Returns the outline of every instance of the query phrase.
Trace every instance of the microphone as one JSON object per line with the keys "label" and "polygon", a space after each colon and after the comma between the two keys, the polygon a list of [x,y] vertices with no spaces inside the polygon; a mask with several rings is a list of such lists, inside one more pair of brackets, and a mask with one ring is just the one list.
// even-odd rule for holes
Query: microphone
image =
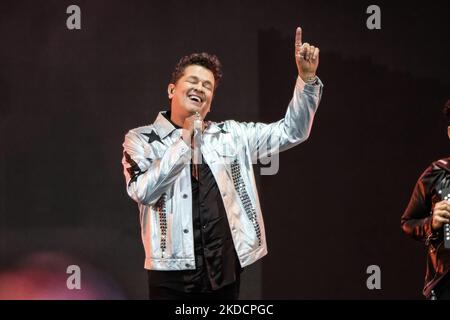
{"label": "microphone", "polygon": [[194,121],[193,143],[193,158],[192,156],[193,164],[195,169],[197,181],[198,179],[198,165],[202,163],[201,149],[200,149],[202,141],[202,121],[199,113],[197,112],[194,114],[196,115],[196,119]]}

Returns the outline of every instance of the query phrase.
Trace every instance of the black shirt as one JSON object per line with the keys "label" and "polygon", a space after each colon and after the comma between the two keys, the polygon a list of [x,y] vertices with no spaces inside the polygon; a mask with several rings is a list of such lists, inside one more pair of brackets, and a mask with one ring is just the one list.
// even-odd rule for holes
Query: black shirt
{"label": "black shirt", "polygon": [[[220,192],[214,177],[208,165],[203,161],[198,166],[198,180],[192,175],[193,167],[191,162],[192,207],[194,240],[194,246],[196,265],[196,270],[170,271],[149,270],[149,286],[165,287],[186,292],[206,292],[219,289],[227,285],[239,280],[241,268],[234,246],[226,213]],[[165,116],[170,121],[170,111]],[[179,127],[171,121],[175,128]]]}

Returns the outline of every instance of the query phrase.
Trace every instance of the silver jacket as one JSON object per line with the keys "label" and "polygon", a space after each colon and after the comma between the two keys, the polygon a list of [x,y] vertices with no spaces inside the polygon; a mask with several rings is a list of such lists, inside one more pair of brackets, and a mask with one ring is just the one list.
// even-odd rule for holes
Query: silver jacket
{"label": "silver jacket", "polygon": [[[318,78],[315,84],[306,84],[298,76],[293,96],[283,119],[273,123],[247,123],[230,120],[219,123],[210,122],[203,133],[200,148],[204,162],[208,164],[219,188],[226,212],[235,248],[242,267],[248,266],[267,254],[265,231],[252,165],[259,159],[265,159],[300,143],[308,138],[315,113],[321,97],[323,85]],[[181,139],[181,129],[176,129],[160,112],[153,124],[130,130],[126,135],[123,145],[124,152],[122,161],[128,195],[138,203],[140,214],[141,234],[146,256],[144,268],[154,270],[182,270],[195,269],[192,210],[191,175],[190,166],[192,149]]]}

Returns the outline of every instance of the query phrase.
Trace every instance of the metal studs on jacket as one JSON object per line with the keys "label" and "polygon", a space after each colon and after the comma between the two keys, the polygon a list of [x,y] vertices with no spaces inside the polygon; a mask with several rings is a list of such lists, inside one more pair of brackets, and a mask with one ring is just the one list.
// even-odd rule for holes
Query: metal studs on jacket
{"label": "metal studs on jacket", "polygon": [[162,252],[162,256],[164,257],[164,253],[166,249],[167,231],[167,221],[166,208],[166,204],[167,194],[163,193],[158,201],[155,206],[156,206],[159,218],[160,226],[161,237],[160,242],[160,247]]}
{"label": "metal studs on jacket", "polygon": [[256,211],[247,192],[243,179],[242,180],[240,165],[236,158],[231,164],[231,170],[234,186],[239,196],[242,203],[247,216],[252,223],[256,233],[258,240],[258,246],[261,246],[262,243],[261,238],[261,232],[259,224],[257,220]]}

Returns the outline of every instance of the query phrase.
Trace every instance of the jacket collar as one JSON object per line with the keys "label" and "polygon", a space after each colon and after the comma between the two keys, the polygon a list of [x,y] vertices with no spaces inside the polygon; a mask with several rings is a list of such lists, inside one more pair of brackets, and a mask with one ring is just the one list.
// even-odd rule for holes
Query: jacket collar
{"label": "jacket collar", "polygon": [[435,162],[435,165],[442,169],[446,170],[446,171],[450,172],[450,158],[445,158],[440,160],[439,160]]}
{"label": "jacket collar", "polygon": [[162,111],[160,112],[159,112],[153,124],[155,130],[158,136],[162,139],[169,135],[171,133],[175,130],[176,130],[175,126],[168,120],[170,116],[170,112],[168,111]]}
{"label": "jacket collar", "polygon": [[[177,129],[172,123],[169,119],[170,119],[170,111],[168,110],[159,112],[153,124],[155,130],[160,139],[163,139],[175,130]],[[210,121],[206,121],[207,127],[205,130],[205,133],[212,133],[210,134],[219,133],[229,133],[224,127],[224,122],[218,123]]]}

